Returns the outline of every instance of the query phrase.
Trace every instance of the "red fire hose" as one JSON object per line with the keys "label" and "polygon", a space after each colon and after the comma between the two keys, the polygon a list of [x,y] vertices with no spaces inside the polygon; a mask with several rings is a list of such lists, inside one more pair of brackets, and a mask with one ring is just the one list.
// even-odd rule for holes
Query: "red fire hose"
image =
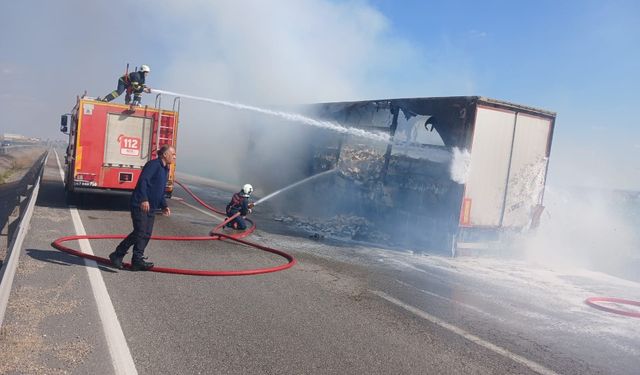
{"label": "red fire hose", "polygon": [[[231,217],[227,218],[223,222],[212,229],[209,236],[152,236],[150,239],[164,241],[207,241],[228,239],[263,251],[275,254],[287,259],[287,263],[274,267],[240,270],[200,270],[159,267],[155,266],[149,270],[155,272],[202,276],[235,276],[252,275],[275,272],[287,269],[296,264],[296,260],[290,255],[280,250],[275,249],[241,239],[252,233],[255,229],[255,225],[251,220],[247,219],[251,225],[247,230],[229,235],[217,232],[220,229],[227,223],[239,215],[239,213]],[[112,265],[109,259],[100,257],[82,252],[63,245],[61,243],[73,240],[88,239],[123,239],[127,235],[113,234],[107,234],[105,235],[81,235],[61,237],[52,242],[51,246],[58,250],[80,257],[93,260],[101,264]],[[221,214],[226,214],[208,205],[194,194],[191,190],[176,180],[175,182],[179,185],[199,203],[204,207],[214,212]],[[132,266],[128,263],[122,263],[126,269]]]}
{"label": "red fire hose", "polygon": [[619,298],[605,297],[590,297],[585,300],[585,303],[590,306],[600,310],[609,312],[630,317],[640,318],[640,312],[625,311],[608,307],[598,304],[598,302],[607,302],[628,305],[640,307],[640,302],[638,301],[628,300]]}
{"label": "red fire hose", "polygon": [[209,205],[203,201],[198,197],[186,186],[180,182],[176,180],[174,182],[184,189],[189,195],[193,198],[201,205],[209,210],[219,214],[222,215],[226,215],[226,212],[217,209]]}

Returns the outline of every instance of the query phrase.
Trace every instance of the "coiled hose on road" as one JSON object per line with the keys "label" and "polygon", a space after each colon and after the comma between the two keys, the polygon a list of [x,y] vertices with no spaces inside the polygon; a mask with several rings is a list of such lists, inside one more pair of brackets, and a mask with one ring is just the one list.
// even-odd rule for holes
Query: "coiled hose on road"
{"label": "coiled hose on road", "polygon": [[632,317],[640,318],[640,312],[631,311],[627,311],[604,306],[600,304],[600,302],[613,303],[633,306],[640,307],[640,302],[636,301],[618,298],[610,297],[590,297],[585,300],[585,303],[590,306],[600,310],[625,316]]}
{"label": "coiled hose on road", "polygon": [[[152,236],[151,239],[162,241],[202,241],[229,240],[267,252],[272,253],[287,259],[288,263],[273,267],[241,270],[205,270],[185,269],[161,267],[154,266],[149,271],[155,272],[187,275],[206,276],[235,276],[254,275],[274,272],[284,270],[289,268],[296,264],[296,260],[290,255],[282,251],[255,243],[241,239],[252,233],[256,229],[255,225],[251,220],[247,219],[252,225],[244,231],[232,234],[228,234],[217,232],[227,223],[235,218],[238,214],[228,218],[211,230],[210,236]],[[89,240],[94,239],[124,239],[127,235],[117,234],[103,234],[99,235],[79,235],[62,237],[55,240],[50,245],[58,250],[80,257],[93,260],[99,263],[107,265],[112,265],[109,259],[85,253],[81,251],[73,249],[61,244],[68,241],[85,239]],[[203,207],[218,214],[225,215],[225,212],[218,210],[207,204],[194,194],[188,187],[177,181],[174,181],[180,186]],[[122,263],[126,269],[131,267],[130,263]]]}

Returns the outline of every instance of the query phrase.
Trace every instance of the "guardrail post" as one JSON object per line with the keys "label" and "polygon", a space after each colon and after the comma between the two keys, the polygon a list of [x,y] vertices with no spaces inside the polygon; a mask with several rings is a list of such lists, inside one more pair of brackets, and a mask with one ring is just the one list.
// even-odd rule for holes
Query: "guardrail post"
{"label": "guardrail post", "polygon": [[9,228],[10,222],[8,219],[4,226],[0,232],[0,238],[2,239],[0,242],[0,265],[3,263],[7,253],[9,245],[9,238],[10,240],[9,232]]}
{"label": "guardrail post", "polygon": [[15,210],[7,217],[7,220],[4,226],[0,232],[0,236],[2,239],[0,242],[0,265],[3,263],[6,256],[12,240],[14,234],[18,226],[19,222],[19,213],[17,209],[13,209]]}

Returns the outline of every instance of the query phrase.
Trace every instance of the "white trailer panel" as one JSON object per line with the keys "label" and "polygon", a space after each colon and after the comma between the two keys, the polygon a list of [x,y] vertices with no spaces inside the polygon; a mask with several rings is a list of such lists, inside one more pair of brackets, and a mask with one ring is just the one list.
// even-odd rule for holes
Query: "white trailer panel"
{"label": "white trailer panel", "polygon": [[468,211],[468,222],[463,222],[462,225],[479,226],[499,226],[501,222],[505,196],[516,114],[511,111],[482,106],[478,106],[471,150],[471,159],[469,173],[465,188],[465,204]]}
{"label": "white trailer panel", "polygon": [[515,131],[507,191],[506,203],[502,225],[506,227],[523,227],[529,224],[533,208],[542,203],[542,193],[544,188],[547,163],[547,151],[551,126],[551,122],[548,118],[544,118],[518,113],[516,122]]}

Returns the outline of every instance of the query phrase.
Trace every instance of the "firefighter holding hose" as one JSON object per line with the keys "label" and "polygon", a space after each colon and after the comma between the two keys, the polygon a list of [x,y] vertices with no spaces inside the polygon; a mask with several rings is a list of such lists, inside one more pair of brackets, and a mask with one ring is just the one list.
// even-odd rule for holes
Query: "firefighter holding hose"
{"label": "firefighter holding hose", "polygon": [[[106,96],[102,99],[97,99],[105,102],[109,102],[120,96],[126,89],[125,104],[131,104],[133,106],[138,106],[141,102],[141,94],[144,92],[149,93],[152,91],[145,84],[146,77],[150,73],[150,69],[148,65],[141,65],[140,69],[130,73],[125,72],[125,74],[118,79],[117,89]],[[133,102],[131,102],[131,95],[133,92]]]}
{"label": "firefighter holding hose", "polygon": [[253,187],[249,184],[245,184],[240,191],[234,194],[231,200],[226,207],[226,213],[227,217],[231,217],[238,213],[240,214],[233,220],[226,224],[226,226],[234,229],[243,230],[247,229],[247,224],[245,218],[251,211],[254,205],[255,204],[249,202],[250,195],[253,191]]}

